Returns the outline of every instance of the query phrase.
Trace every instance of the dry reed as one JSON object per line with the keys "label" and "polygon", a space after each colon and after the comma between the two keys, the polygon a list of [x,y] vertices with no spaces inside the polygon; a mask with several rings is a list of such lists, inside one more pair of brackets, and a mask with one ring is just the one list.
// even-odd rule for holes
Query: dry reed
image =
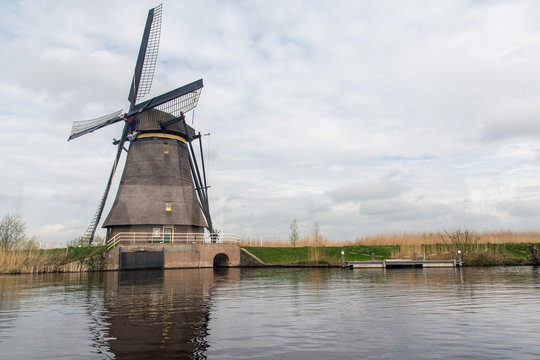
{"label": "dry reed", "polygon": [[[357,237],[355,241],[330,241],[323,237],[325,246],[376,245],[408,245],[412,248],[416,245],[418,251],[421,245],[442,243],[446,232],[423,232],[421,233],[386,233]],[[498,230],[500,231],[472,232],[472,234],[477,235],[479,244],[522,243],[536,243],[540,242],[540,232],[516,232],[508,230]],[[293,245],[287,240],[270,240],[246,239],[241,242],[241,246],[285,247],[290,247]],[[312,235],[301,238],[296,244],[296,247],[315,246],[320,246],[320,239],[318,240]]]}
{"label": "dry reed", "polygon": [[503,263],[506,254],[503,244],[512,243],[535,243],[540,242],[540,232],[515,232],[506,230],[483,232],[479,233],[467,231],[456,230],[451,232],[447,231],[440,233],[433,232],[381,234],[361,238],[357,238],[356,245],[400,245],[392,249],[392,258],[410,258],[426,256],[426,259],[452,259],[457,257],[457,250],[461,250],[464,261],[479,263],[484,262],[495,263]]}
{"label": "dry reed", "polygon": [[65,256],[55,253],[49,254],[34,250],[11,250],[9,251],[0,251],[0,273],[6,274],[23,273],[32,273],[53,272],[58,271],[65,262]]}
{"label": "dry reed", "polygon": [[[301,238],[301,239],[297,241],[295,247],[300,247],[327,246],[350,246],[355,245],[355,241],[331,241],[323,236],[322,239],[315,239],[312,235]],[[292,247],[293,245],[287,240],[279,240],[275,239],[271,240],[266,240],[244,239],[240,244],[240,246],[252,246],[275,247]]]}
{"label": "dry reed", "polygon": [[328,243],[328,239],[321,234],[318,228],[318,225],[316,225],[315,230],[312,235],[302,239],[299,243],[308,243],[311,245],[304,245],[306,246],[310,246],[308,254],[308,263],[311,264],[329,263],[326,254],[326,247]]}
{"label": "dry reed", "polygon": [[[443,242],[445,237],[448,232],[425,232],[421,233],[402,233],[380,234],[362,237],[357,237],[355,244],[358,245],[418,245],[435,244]],[[478,244],[517,243],[535,243],[540,242],[540,232],[528,231],[530,232],[516,232],[508,230],[501,230],[497,231],[475,232],[468,232],[478,238]],[[450,233],[458,231],[457,230]]]}

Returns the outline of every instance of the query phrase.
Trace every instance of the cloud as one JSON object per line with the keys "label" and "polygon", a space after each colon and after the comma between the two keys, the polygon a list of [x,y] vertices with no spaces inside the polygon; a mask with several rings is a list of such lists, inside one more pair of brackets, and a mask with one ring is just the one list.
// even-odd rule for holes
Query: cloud
{"label": "cloud", "polygon": [[345,202],[358,202],[375,199],[380,200],[388,199],[396,197],[406,192],[407,188],[402,184],[390,182],[383,180],[379,182],[368,182],[353,184],[342,186],[334,190],[328,192],[329,197],[336,203]]}
{"label": "cloud", "polygon": [[46,224],[42,226],[35,230],[35,234],[39,241],[43,239],[47,243],[43,246],[50,247],[60,247],[65,244],[59,241],[54,241],[54,239],[74,239],[81,235],[80,228],[83,224],[79,221],[68,224]]}
{"label": "cloud", "polygon": [[[309,232],[315,220],[329,239],[350,239],[366,233],[457,227],[535,229],[533,200],[538,198],[538,118],[540,33],[533,15],[540,7],[536,2],[416,2],[382,1],[326,3],[317,1],[249,2],[165,2],[160,52],[151,96],[203,77],[205,85],[195,116],[195,128],[212,134],[204,139],[210,187],[211,209],[218,228],[255,237],[287,237],[289,221],[297,217],[302,234]],[[5,73],[0,82],[0,169],[0,211],[22,213],[30,229],[55,241],[69,241],[77,224],[81,235],[92,217],[101,196],[115,154],[111,139],[119,136],[119,126],[111,126],[67,143],[72,121],[96,117],[124,107],[147,10],[156,4],[95,1],[30,3],[19,1],[0,4],[0,62]]]}
{"label": "cloud", "polygon": [[536,116],[538,117],[505,119],[490,123],[485,127],[483,139],[489,142],[505,140],[511,140],[517,138],[540,139],[540,116]]}
{"label": "cloud", "polygon": [[536,218],[540,212],[540,198],[537,197],[533,199],[519,200],[515,201],[510,204],[505,204],[507,205],[508,213],[516,219],[520,219],[521,221],[525,220],[525,221],[529,218]]}

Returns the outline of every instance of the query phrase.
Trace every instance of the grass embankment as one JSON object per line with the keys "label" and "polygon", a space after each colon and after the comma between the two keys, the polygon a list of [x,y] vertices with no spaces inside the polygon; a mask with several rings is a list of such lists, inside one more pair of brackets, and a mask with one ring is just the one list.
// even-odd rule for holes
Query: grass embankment
{"label": "grass embankment", "polygon": [[[302,247],[264,247],[245,246],[244,248],[267,264],[288,265],[328,264],[335,265],[341,262],[341,250],[345,250],[345,261],[362,261],[371,260],[371,253],[375,255],[376,260],[399,258],[403,259],[412,258],[410,247],[399,245],[349,245],[347,246]],[[531,255],[528,243],[507,243],[505,244],[482,244],[462,250],[462,257],[464,265],[473,266],[520,265],[531,265]],[[420,259],[426,251],[426,259],[431,260],[457,259],[455,248],[446,244],[428,244],[412,248]],[[540,243],[536,243],[536,247],[540,249]]]}
{"label": "grass embankment", "polygon": [[517,233],[508,231],[479,233],[457,230],[452,232],[436,233],[379,235],[358,239],[354,242],[333,243],[325,239],[310,243],[310,238],[305,238],[299,243],[303,246],[293,247],[287,245],[283,243],[268,243],[263,246],[243,246],[267,264],[299,264],[338,264],[341,260],[341,250],[345,250],[345,261],[357,261],[370,260],[372,252],[377,260],[396,258],[407,259],[413,258],[415,254],[420,259],[425,252],[427,260],[443,260],[457,258],[457,250],[460,250],[465,265],[474,266],[517,265],[525,265],[532,264],[531,253],[528,245],[533,244],[540,249],[540,234],[535,232]]}
{"label": "grass embankment", "polygon": [[69,271],[67,265],[75,263],[80,266],[83,265],[89,269],[99,269],[102,261],[105,248],[92,246],[88,247],[75,247],[55,249],[44,249],[34,250],[18,249],[6,251],[0,251],[0,274],[30,273],[53,272],[62,272]]}
{"label": "grass embankment", "polygon": [[290,264],[306,265],[313,264],[326,264],[335,265],[340,263],[341,259],[341,251],[344,250],[346,254],[345,261],[355,261],[370,260],[373,252],[377,260],[390,258],[393,250],[395,246],[377,245],[366,246],[362,245],[357,246],[351,245],[347,246],[324,246],[312,247],[308,246],[298,247],[266,247],[244,246],[244,248],[267,264],[285,265]]}

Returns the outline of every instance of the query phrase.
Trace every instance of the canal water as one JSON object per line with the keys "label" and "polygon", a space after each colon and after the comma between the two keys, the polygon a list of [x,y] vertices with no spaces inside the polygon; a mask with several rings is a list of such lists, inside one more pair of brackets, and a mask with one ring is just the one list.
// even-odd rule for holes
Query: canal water
{"label": "canal water", "polygon": [[491,268],[361,270],[271,268],[259,269],[190,269],[180,270],[0,276],[0,359],[187,359],[192,358],[227,359],[540,359],[540,270],[530,267]]}

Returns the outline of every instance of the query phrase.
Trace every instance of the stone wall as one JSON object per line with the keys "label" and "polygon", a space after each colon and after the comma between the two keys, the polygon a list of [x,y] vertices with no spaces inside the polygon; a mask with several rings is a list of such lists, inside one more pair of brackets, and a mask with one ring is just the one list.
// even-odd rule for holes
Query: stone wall
{"label": "stone wall", "polygon": [[107,261],[106,270],[118,270],[119,268],[119,252],[121,248],[122,247],[116,247],[107,253]]}
{"label": "stone wall", "polygon": [[229,266],[240,266],[240,246],[233,244],[194,244],[200,252],[200,260],[199,267],[213,267],[213,262],[216,255],[222,253],[227,255],[229,259]]}
{"label": "stone wall", "polygon": [[245,267],[257,267],[265,265],[264,262],[254,255],[252,254],[248,251],[242,248],[241,250],[240,257],[240,266]]}
{"label": "stone wall", "polygon": [[182,244],[184,245],[166,246],[164,248],[165,250],[164,263],[165,268],[195,268],[200,267],[200,253],[198,249],[192,244]]}
{"label": "stone wall", "polygon": [[214,258],[219,254],[223,254],[227,255],[229,262],[229,266],[234,267],[240,266],[240,246],[233,244],[218,244],[195,243],[187,244],[161,244],[140,246],[136,245],[124,245],[118,246],[112,250],[107,255],[107,270],[119,270],[119,262],[120,252],[149,251],[164,251],[164,268],[168,269],[179,268],[191,268],[214,267]]}

